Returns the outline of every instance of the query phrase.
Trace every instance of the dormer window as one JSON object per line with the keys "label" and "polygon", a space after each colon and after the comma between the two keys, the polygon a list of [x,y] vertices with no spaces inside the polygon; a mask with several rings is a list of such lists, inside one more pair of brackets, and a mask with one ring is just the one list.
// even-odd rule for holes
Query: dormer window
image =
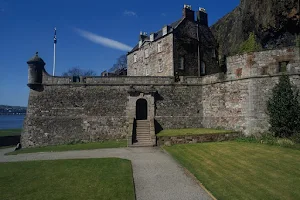
{"label": "dormer window", "polygon": [[133,57],[134,63],[138,62],[137,61],[137,55],[135,53]]}
{"label": "dormer window", "polygon": [[145,49],[145,58],[148,58],[149,56],[149,49]]}
{"label": "dormer window", "polygon": [[160,42],[158,42],[158,53],[162,52],[162,43]]}

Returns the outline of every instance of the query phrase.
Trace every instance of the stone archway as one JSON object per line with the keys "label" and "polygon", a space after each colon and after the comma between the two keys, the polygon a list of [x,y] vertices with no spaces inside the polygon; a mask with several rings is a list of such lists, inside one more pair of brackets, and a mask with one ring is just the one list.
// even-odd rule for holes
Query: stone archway
{"label": "stone archway", "polygon": [[147,100],[146,100],[142,98],[136,101],[136,120],[147,120],[148,118],[148,107]]}

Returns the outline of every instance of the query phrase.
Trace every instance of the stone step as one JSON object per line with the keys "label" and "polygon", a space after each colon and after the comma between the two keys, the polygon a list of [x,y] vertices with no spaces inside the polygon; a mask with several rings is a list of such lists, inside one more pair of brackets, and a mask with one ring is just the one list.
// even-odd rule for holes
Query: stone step
{"label": "stone step", "polygon": [[149,130],[150,126],[136,126],[136,128],[148,128]]}
{"label": "stone step", "polygon": [[140,137],[144,138],[147,137],[151,138],[150,134],[137,134],[136,138],[137,136],[137,138]]}
{"label": "stone step", "polygon": [[143,144],[152,144],[152,141],[150,140],[137,140],[136,143]]}
{"label": "stone step", "polygon": [[137,126],[147,126],[145,125],[149,126],[151,124],[147,123],[137,123]]}
{"label": "stone step", "polygon": [[152,147],[155,146],[151,143],[139,144],[141,143],[135,143],[131,145],[128,146],[131,147]]}
{"label": "stone step", "polygon": [[137,127],[136,130],[150,130],[150,127]]}
{"label": "stone step", "polygon": [[136,132],[150,132],[150,129],[136,129]]}
{"label": "stone step", "polygon": [[137,132],[136,135],[150,135],[150,134],[149,130],[148,132],[144,131],[146,132]]}
{"label": "stone step", "polygon": [[149,140],[147,139],[151,140],[151,137],[149,136],[139,136],[135,138],[138,139],[142,139],[142,140],[146,139]]}
{"label": "stone step", "polygon": [[143,127],[145,125],[150,126],[150,124],[148,123],[138,123],[135,125],[140,126],[142,125]]}

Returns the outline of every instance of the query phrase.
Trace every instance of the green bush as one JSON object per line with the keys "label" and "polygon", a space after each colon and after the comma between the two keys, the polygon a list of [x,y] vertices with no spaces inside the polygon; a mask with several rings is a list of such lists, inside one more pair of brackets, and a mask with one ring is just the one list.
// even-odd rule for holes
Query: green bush
{"label": "green bush", "polygon": [[248,39],[241,44],[238,50],[238,53],[247,53],[251,52],[260,51],[262,50],[262,47],[260,43],[258,43],[255,35],[252,31],[249,35]]}
{"label": "green bush", "polygon": [[296,36],[296,40],[295,43],[296,41],[296,46],[299,47],[300,47],[300,35],[298,35]]}
{"label": "green bush", "polygon": [[272,95],[267,103],[267,108],[270,119],[269,121],[271,126],[270,130],[274,135],[276,137],[288,137],[292,136],[295,132],[300,132],[300,109],[299,96],[297,91],[291,83],[287,75],[280,76],[279,83],[272,89]]}
{"label": "green bush", "polygon": [[295,144],[292,140],[285,138],[278,138],[277,140],[277,144],[279,144],[279,146],[286,147],[290,147],[295,145]]}
{"label": "green bush", "polygon": [[294,134],[289,138],[294,142],[300,144],[300,132]]}

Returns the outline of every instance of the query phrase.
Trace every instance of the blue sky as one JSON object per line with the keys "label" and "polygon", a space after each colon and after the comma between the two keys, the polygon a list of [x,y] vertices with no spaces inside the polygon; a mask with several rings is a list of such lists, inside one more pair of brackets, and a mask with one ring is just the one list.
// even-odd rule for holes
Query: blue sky
{"label": "blue sky", "polygon": [[140,31],[150,33],[161,29],[164,25],[169,24],[181,18],[182,12],[183,4],[191,4],[193,10],[197,10],[199,6],[206,9],[209,15],[209,24],[212,24],[236,7],[239,3],[239,0],[232,0],[228,1],[220,0],[189,0],[188,2],[179,0],[166,1],[156,0],[143,1],[131,0],[112,0],[108,1],[96,0],[50,0],[0,0],[0,68],[1,72],[0,83],[0,104],[27,106],[29,90],[27,86],[27,66],[26,61],[31,58],[37,50],[46,63],[46,69],[51,75],[53,62],[53,28],[57,26],[57,56],[56,75],[60,75],[69,68],[77,66],[84,69],[91,69],[95,71],[99,74],[103,71],[111,67],[119,56],[126,53],[126,49],[135,45],[138,41],[138,36]]}

